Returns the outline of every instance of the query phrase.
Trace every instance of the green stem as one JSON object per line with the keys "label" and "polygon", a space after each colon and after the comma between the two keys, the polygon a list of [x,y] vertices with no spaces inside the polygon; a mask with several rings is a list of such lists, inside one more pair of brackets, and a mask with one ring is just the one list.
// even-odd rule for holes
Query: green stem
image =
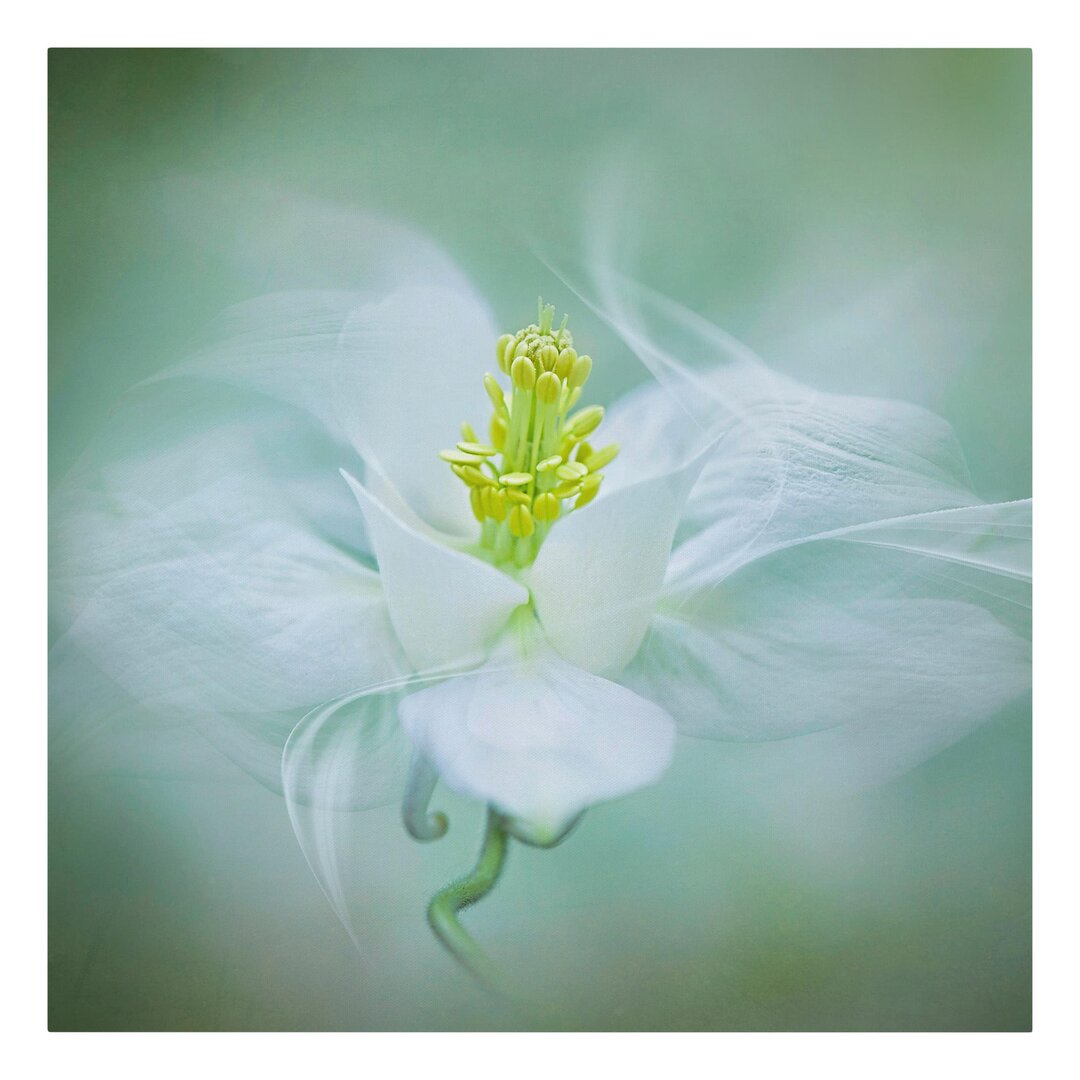
{"label": "green stem", "polygon": [[428,906],[428,921],[436,935],[455,959],[480,981],[489,985],[493,982],[493,972],[488,958],[458,920],[458,913],[481,899],[491,891],[498,879],[505,861],[508,837],[500,817],[493,809],[489,808],[484,839],[476,865],[470,874],[450,884],[435,895]]}

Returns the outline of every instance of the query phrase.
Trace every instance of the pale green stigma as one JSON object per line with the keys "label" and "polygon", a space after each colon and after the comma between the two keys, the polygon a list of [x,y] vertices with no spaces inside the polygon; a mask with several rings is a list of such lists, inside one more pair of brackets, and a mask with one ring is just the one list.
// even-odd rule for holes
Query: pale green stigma
{"label": "pale green stigma", "polygon": [[601,423],[605,412],[601,406],[590,406],[574,412],[592,370],[592,358],[576,353],[565,315],[556,329],[555,308],[539,299],[536,323],[497,339],[495,351],[499,371],[510,380],[506,389],[494,374],[485,374],[483,382],[493,410],[488,426],[489,442],[481,442],[469,422],[461,424],[462,440],[439,455],[468,489],[471,509],[481,525],[480,546],[495,563],[525,567],[533,561],[548,531],[560,518],[593,500],[599,491],[603,468],[615,458],[619,447],[612,443],[597,452],[585,440]]}

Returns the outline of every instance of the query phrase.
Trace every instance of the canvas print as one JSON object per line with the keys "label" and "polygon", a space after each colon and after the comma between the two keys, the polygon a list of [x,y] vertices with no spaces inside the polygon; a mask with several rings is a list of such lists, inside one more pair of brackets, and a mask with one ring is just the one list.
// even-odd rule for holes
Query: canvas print
{"label": "canvas print", "polygon": [[50,1025],[53,1030],[1024,1030],[1030,1026],[1030,54],[1024,51],[450,50],[54,50],[50,56]]}

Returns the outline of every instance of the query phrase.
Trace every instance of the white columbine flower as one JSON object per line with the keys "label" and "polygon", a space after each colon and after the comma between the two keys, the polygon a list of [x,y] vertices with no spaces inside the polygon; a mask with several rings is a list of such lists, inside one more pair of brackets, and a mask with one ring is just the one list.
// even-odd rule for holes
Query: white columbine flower
{"label": "white columbine flower", "polygon": [[[196,730],[250,772],[284,789],[301,844],[336,909],[348,923],[338,870],[339,812],[403,796],[406,826],[420,839],[442,836],[447,821],[425,809],[437,780],[491,808],[477,870],[436,897],[429,912],[436,931],[466,964],[482,963],[455,916],[495,883],[508,840],[555,844],[588,807],[657,782],[671,761],[677,733],[809,749],[836,784],[907,766],[957,739],[1027,688],[1030,503],[983,504],[972,491],[959,447],[946,423],[913,405],[812,392],[769,371],[712,327],[647,292],[605,281],[597,309],[657,378],[606,411],[587,402],[590,361],[542,304],[535,324],[502,336],[482,301],[441,252],[406,231],[374,222],[359,237],[371,271],[360,292],[281,292],[234,308],[195,358],[132,392],[99,443],[62,486],[54,508],[54,603],[61,630],[52,670],[69,745],[107,729],[173,754],[177,734]],[[689,368],[677,359],[685,348],[708,360]]]}

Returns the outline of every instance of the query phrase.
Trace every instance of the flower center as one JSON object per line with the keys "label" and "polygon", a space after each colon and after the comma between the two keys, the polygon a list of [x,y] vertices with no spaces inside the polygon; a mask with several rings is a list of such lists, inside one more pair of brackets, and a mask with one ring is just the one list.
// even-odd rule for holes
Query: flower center
{"label": "flower center", "polygon": [[481,442],[470,423],[461,424],[463,440],[439,455],[468,489],[473,514],[481,525],[480,547],[498,564],[530,565],[550,529],[562,517],[587,505],[597,496],[604,474],[600,471],[616,457],[619,448],[615,443],[595,450],[587,440],[603,421],[604,409],[595,405],[575,411],[592,368],[592,358],[575,352],[565,315],[559,328],[553,328],[555,308],[538,300],[538,322],[499,338],[495,346],[499,368],[510,384],[507,390],[493,374],[485,374],[484,385],[493,407],[488,443]]}

